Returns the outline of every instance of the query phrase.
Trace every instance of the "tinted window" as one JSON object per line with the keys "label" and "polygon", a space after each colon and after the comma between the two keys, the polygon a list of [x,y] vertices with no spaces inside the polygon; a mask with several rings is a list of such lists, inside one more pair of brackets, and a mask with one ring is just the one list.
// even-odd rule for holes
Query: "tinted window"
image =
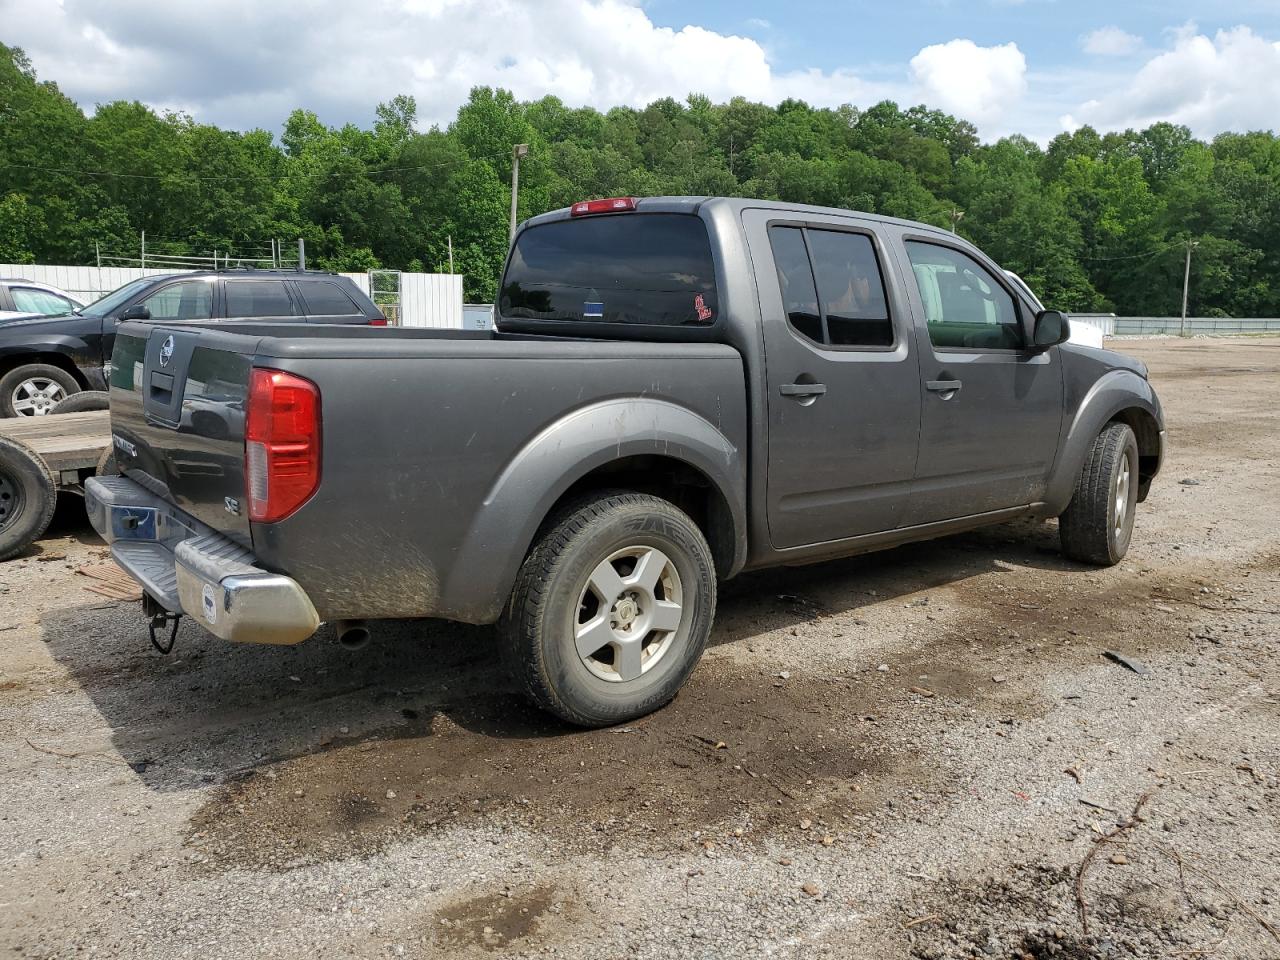
{"label": "tinted window", "polygon": [[39,289],[13,287],[10,292],[13,298],[15,310],[25,313],[52,315],[70,312],[72,305],[67,299]]}
{"label": "tinted window", "polygon": [[141,304],[149,310],[152,320],[191,320],[208,319],[212,317],[212,291],[213,285],[211,281],[188,281],[168,285],[142,300]]}
{"label": "tinted window", "polygon": [[790,324],[800,334],[817,343],[823,343],[822,325],[812,271],[801,228],[773,227],[769,233],[784,307]]}
{"label": "tinted window", "polygon": [[882,279],[872,241],[864,234],[791,227],[772,227],[770,236],[784,304],[790,324],[805,337],[816,342],[840,346],[890,346],[895,342]]}
{"label": "tinted window", "polygon": [[293,316],[294,310],[284,282],[267,280],[238,280],[225,282],[226,316],[231,318]]}
{"label": "tinted window", "polygon": [[502,318],[580,321],[599,323],[700,326],[714,323],[718,310],[711,249],[705,226],[697,217],[681,214],[621,214],[555,222],[527,229],[518,239],[502,284],[499,308]]}
{"label": "tinted window", "polygon": [[908,241],[906,246],[922,301],[931,342],[936,346],[947,347],[1018,349],[1024,345],[1023,331],[1013,299],[986,269],[970,256],[952,248],[922,242]]}
{"label": "tinted window", "polygon": [[341,315],[360,314],[361,312],[338,284],[326,281],[299,282],[298,287],[304,301],[307,313],[313,316]]}
{"label": "tinted window", "polygon": [[810,229],[807,233],[829,343],[837,345],[890,346],[894,341],[882,281],[871,239],[863,234]]}

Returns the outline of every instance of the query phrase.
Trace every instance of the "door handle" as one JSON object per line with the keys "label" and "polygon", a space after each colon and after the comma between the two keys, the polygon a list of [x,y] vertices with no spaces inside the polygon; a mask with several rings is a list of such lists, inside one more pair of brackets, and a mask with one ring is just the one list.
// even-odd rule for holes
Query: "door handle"
{"label": "door handle", "polygon": [[816,397],[824,395],[827,391],[826,385],[819,383],[792,383],[780,385],[779,391],[782,396],[791,397]]}
{"label": "door handle", "polygon": [[948,399],[962,388],[962,382],[959,380],[931,380],[926,382],[925,386],[929,391],[938,393],[943,395],[942,399]]}

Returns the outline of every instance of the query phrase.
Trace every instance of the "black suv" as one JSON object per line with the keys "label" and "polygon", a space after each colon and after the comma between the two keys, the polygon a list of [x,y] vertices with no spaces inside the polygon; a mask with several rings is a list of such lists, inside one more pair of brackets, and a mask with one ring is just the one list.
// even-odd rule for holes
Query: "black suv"
{"label": "black suv", "polygon": [[111,354],[118,320],[178,321],[260,319],[331,324],[386,325],[385,317],[351,279],[334,274],[310,271],[234,270],[151,276],[132,281],[74,313],[0,320],[0,417],[45,415],[63,398],[84,389],[104,390],[104,362]]}

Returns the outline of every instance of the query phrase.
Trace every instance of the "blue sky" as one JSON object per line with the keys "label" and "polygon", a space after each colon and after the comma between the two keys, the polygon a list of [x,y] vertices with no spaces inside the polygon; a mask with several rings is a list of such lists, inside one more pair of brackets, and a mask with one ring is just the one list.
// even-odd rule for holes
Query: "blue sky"
{"label": "blue sky", "polygon": [[371,123],[375,104],[405,92],[417,98],[421,124],[447,123],[474,84],[504,86],[524,100],[553,94],[573,105],[642,105],[660,97],[701,92],[720,102],[736,95],[772,103],[796,96],[818,105],[869,105],[883,98],[938,107],[975,122],[985,140],[1020,132],[1042,142],[1085,123],[1108,130],[1165,120],[1187,124],[1200,137],[1240,129],[1275,129],[1280,113],[1280,0],[1102,2],[1098,0],[788,0],[702,0],[319,0],[222,0],[217,4],[147,0],[0,0],[3,40],[24,47],[42,78],[52,80],[87,109],[116,98],[136,99],[228,127],[277,131],[293,107],[311,108],[327,123]]}

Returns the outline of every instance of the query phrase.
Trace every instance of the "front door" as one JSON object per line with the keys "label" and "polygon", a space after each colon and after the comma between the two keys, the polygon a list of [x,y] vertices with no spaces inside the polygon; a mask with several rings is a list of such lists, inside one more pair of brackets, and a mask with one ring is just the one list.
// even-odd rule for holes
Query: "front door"
{"label": "front door", "polygon": [[914,312],[924,322],[917,325],[921,373],[919,388],[922,405],[920,448],[915,487],[907,522],[912,525],[962,517],[1030,504],[1041,500],[1057,449],[1063,406],[1063,381],[1058,348],[1035,352],[1027,349],[1032,318],[1026,304],[1012,294],[991,269],[957,245],[907,237],[903,248],[915,281],[907,284]]}
{"label": "front door", "polygon": [[915,467],[920,409],[919,376],[907,305],[895,293],[902,285],[892,281],[893,263],[871,223],[851,217],[819,216],[800,222],[769,211],[751,209],[743,214],[758,279],[765,348],[768,424],[767,517],[772,545],[779,550],[894,529],[903,516]]}

